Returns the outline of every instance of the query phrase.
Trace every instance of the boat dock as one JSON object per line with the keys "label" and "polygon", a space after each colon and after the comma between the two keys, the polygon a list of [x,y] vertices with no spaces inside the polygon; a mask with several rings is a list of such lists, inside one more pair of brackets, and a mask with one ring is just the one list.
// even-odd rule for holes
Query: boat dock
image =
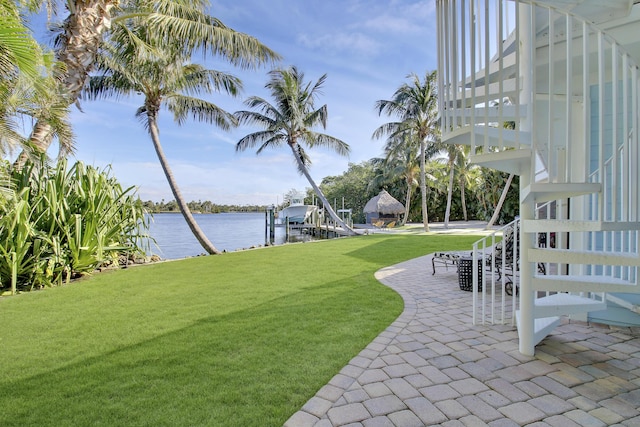
{"label": "boat dock", "polygon": [[336,227],[328,224],[324,225],[304,224],[277,224],[276,227],[287,227],[287,236],[291,230],[295,230],[300,233],[307,234],[320,238],[332,238],[348,236],[348,232],[340,227]]}

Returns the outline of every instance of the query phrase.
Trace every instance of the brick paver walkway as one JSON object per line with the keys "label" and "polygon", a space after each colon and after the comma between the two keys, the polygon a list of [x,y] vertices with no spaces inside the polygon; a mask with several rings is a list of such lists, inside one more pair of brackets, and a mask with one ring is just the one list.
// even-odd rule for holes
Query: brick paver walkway
{"label": "brick paver walkway", "polygon": [[432,277],[430,257],[426,256],[380,270],[375,276],[383,283],[395,289],[404,299],[405,309],[401,316],[357,356],[285,423],[286,427],[348,427],[479,426],[626,426],[640,426],[640,330],[589,325],[581,322],[564,323],[536,347],[535,358],[519,354],[515,328],[504,326],[473,326],[471,322],[471,293],[459,290],[455,270],[441,270]]}

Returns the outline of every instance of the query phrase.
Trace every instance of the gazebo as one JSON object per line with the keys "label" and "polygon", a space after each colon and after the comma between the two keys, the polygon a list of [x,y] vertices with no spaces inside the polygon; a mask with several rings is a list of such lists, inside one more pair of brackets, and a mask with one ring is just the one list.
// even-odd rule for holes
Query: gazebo
{"label": "gazebo", "polygon": [[389,194],[386,190],[382,190],[379,194],[368,201],[363,210],[366,216],[367,223],[372,224],[382,221],[386,224],[392,221],[399,221],[400,217],[405,211],[404,205]]}

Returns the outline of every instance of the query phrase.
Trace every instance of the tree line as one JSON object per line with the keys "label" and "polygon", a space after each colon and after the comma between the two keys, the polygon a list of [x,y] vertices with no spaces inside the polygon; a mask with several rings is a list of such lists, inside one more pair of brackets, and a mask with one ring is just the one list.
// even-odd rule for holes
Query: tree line
{"label": "tree line", "polygon": [[[207,200],[208,201],[191,201],[187,203],[191,213],[206,214],[224,213],[235,212],[247,213],[256,212],[263,212],[267,209],[267,205],[239,205],[217,204]],[[166,201],[163,199],[159,202],[155,202],[150,200],[144,201],[140,201],[141,205],[150,213],[180,213],[180,209],[177,202],[174,200]]]}

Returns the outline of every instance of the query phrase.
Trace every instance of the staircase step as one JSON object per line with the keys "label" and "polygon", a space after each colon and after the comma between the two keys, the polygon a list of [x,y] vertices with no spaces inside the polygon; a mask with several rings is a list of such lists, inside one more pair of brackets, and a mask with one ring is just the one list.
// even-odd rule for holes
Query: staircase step
{"label": "staircase step", "polygon": [[501,128],[482,126],[465,126],[464,128],[460,128],[443,136],[443,142],[450,144],[472,145],[472,137],[475,137],[475,145],[480,146],[499,147],[500,149],[509,148],[519,148],[523,145],[530,145],[530,140],[531,134],[527,132],[522,132],[514,130]]}
{"label": "staircase step", "polygon": [[[496,55],[489,64],[488,70],[484,68],[475,73],[474,76],[477,86],[484,84],[488,71],[488,78],[489,82],[495,82],[499,80],[503,80],[507,78],[512,77],[519,71],[517,65],[517,58],[514,50],[502,56],[502,64],[499,61],[500,56]],[[470,75],[465,81],[467,88],[471,83],[473,79]],[[500,66],[502,66],[502,72],[500,72]]]}
{"label": "staircase step", "polygon": [[456,101],[450,98],[449,102],[457,108],[461,108],[474,107],[479,104],[486,103],[487,98],[489,102],[496,100],[501,100],[508,97],[516,98],[519,93],[515,78],[508,78],[500,82],[495,82],[488,85],[480,85],[478,81],[476,83],[475,94],[475,98],[472,98],[472,89],[467,86],[463,93],[456,94]]}
{"label": "staircase step", "polygon": [[480,154],[470,156],[470,162],[482,166],[509,173],[513,173],[517,175],[521,175],[531,163],[531,148],[520,148],[522,149],[508,150]]}
{"label": "staircase step", "polygon": [[534,314],[535,318],[545,318],[555,316],[560,316],[602,310],[606,309],[606,302],[571,294],[565,293],[558,293],[540,298],[534,299]]}
{"label": "staircase step", "polygon": [[534,290],[552,292],[556,291],[577,293],[582,292],[611,292],[634,293],[640,293],[640,287],[636,283],[625,280],[605,276],[567,275],[534,275],[531,279],[531,285]]}
{"label": "staircase step", "polygon": [[530,248],[528,251],[528,262],[545,263],[578,264],[587,265],[591,264],[600,265],[631,266],[640,266],[640,254],[624,252],[594,251],[584,251],[568,249],[546,248]]}
{"label": "staircase step", "polygon": [[640,222],[632,221],[622,221],[618,222],[606,221],[572,220],[544,219],[538,220],[522,220],[522,231],[530,233],[563,232],[583,232],[606,231],[617,231],[640,230]]}
{"label": "staircase step", "polygon": [[521,199],[522,202],[545,202],[601,192],[603,186],[599,183],[533,183],[522,190]]}
{"label": "staircase step", "polygon": [[490,106],[486,108],[484,106],[480,106],[473,108],[466,108],[460,111],[461,116],[468,118],[475,116],[476,119],[476,123],[478,123],[486,118],[492,120],[498,120],[502,122],[507,121],[514,121],[526,117],[527,109],[527,105],[522,105],[518,106],[514,105],[502,105],[502,111],[500,111],[500,106],[496,105],[494,106]]}
{"label": "staircase step", "polygon": [[[550,333],[560,324],[561,318],[557,316],[553,317],[539,318],[534,319],[534,346],[544,339]],[[523,333],[520,329],[520,319],[521,315],[520,310],[516,310],[516,321],[518,329],[520,339],[522,339],[522,333]]]}
{"label": "staircase step", "polygon": [[606,295],[607,301],[613,302],[619,306],[639,315],[640,313],[640,304],[635,301],[630,300],[628,295],[615,294],[607,293]]}

